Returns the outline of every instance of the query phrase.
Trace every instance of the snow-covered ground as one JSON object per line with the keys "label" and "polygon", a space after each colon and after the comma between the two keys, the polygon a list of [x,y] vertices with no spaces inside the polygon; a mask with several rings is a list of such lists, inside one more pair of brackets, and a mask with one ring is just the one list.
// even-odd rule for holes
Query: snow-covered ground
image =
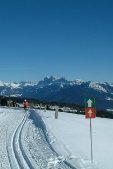
{"label": "snow-covered ground", "polygon": [[59,112],[59,118],[57,119],[54,118],[54,112],[50,111],[44,112],[40,112],[40,113],[44,122],[45,122],[49,137],[53,146],[58,153],[59,155],[64,156],[64,158],[72,164],[78,169],[112,169],[113,167],[113,120],[111,119],[100,118],[96,118],[91,120],[92,124],[92,128],[93,156],[93,163],[91,163],[91,154],[90,127],[90,121],[89,119],[85,119],[84,115],[71,114],[62,112]]}
{"label": "snow-covered ground", "polygon": [[92,124],[93,146],[93,163],[91,163],[90,146],[90,126],[89,119],[85,119],[85,115],[68,114],[70,113],[59,112],[59,118],[57,119],[54,118],[54,111],[48,111],[44,112],[43,110],[29,110],[25,113],[23,109],[15,108],[0,108],[0,169],[112,169],[113,167],[113,131],[113,124],[112,119],[106,119],[98,118],[92,119]]}

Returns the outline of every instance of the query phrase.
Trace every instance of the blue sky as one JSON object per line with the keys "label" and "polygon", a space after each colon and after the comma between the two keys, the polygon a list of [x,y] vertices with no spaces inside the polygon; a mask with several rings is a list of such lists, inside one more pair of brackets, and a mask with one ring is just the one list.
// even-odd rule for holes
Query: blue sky
{"label": "blue sky", "polygon": [[113,82],[113,74],[112,76],[113,68],[113,0],[44,0],[17,0],[19,1],[11,0],[1,0],[0,3],[0,80],[5,81],[17,81],[26,80],[37,81],[41,80],[46,76],[64,77],[69,80],[81,79],[85,81],[89,80],[96,81],[100,81]]}

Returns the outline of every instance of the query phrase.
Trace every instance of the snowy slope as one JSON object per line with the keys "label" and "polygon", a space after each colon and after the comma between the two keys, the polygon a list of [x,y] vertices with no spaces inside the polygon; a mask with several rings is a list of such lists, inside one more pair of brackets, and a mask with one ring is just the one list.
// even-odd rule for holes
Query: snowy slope
{"label": "snowy slope", "polygon": [[43,111],[39,113],[42,117],[45,123],[48,131],[48,135],[51,142],[51,143],[58,153],[62,156],[72,164],[78,168],[76,169],[112,169],[113,167],[113,159],[112,161],[113,155],[113,120],[111,119],[98,118],[92,119],[92,125],[93,145],[93,163],[91,163],[90,134],[90,124],[89,119],[85,119],[85,115],[79,115],[60,112],[59,113],[59,118],[57,119],[54,118],[54,112],[50,111],[44,112]]}
{"label": "snowy slope", "polygon": [[34,111],[30,110],[26,112],[25,113],[23,109],[17,109],[9,108],[11,109],[5,108],[0,108],[0,132],[1,136],[0,143],[0,169],[47,169],[54,168],[59,169],[57,168],[68,169],[73,169],[67,164],[65,164],[62,160],[58,159],[58,158],[57,154],[53,151],[45,136],[42,123],[39,122],[41,122],[39,116],[36,116],[36,114]]}
{"label": "snowy slope", "polygon": [[112,161],[113,154],[113,150],[112,146],[113,142],[113,123],[111,119],[104,119],[98,118],[92,119],[93,139],[93,163],[91,163],[90,148],[89,120],[90,119],[85,119],[84,115],[77,115],[60,112],[58,120],[54,118],[54,111],[46,111],[46,112],[38,110],[29,110],[25,113],[23,109],[11,108],[0,108],[0,162],[0,169],[112,169],[113,165],[113,159]]}

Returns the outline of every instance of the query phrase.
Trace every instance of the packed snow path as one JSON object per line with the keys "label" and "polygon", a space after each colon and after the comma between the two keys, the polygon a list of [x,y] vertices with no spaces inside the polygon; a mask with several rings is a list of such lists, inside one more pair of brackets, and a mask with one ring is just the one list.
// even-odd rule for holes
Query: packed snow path
{"label": "packed snow path", "polygon": [[0,169],[52,169],[75,169],[71,165],[66,162],[63,158],[58,156],[58,155],[51,146],[47,139],[45,127],[40,117],[35,111],[31,110],[30,110],[26,112],[22,109],[16,109],[10,108],[11,109],[5,108],[0,108]]}

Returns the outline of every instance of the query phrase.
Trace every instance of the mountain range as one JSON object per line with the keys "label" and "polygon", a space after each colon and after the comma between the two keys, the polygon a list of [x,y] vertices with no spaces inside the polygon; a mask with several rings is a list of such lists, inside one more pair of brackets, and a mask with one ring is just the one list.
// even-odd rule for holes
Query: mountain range
{"label": "mountain range", "polygon": [[0,95],[25,98],[32,98],[47,101],[56,102],[67,103],[78,104],[84,106],[84,99],[87,98],[94,98],[96,103],[96,108],[102,110],[109,109],[113,109],[113,84],[111,83],[112,84],[105,82],[100,82],[88,81],[84,82],[84,81],[78,79],[71,81],[67,80],[64,78],[56,78],[52,76],[48,77],[46,77],[42,80],[36,83],[32,82],[25,82],[23,81],[19,83],[16,82],[8,83],[0,81]]}

